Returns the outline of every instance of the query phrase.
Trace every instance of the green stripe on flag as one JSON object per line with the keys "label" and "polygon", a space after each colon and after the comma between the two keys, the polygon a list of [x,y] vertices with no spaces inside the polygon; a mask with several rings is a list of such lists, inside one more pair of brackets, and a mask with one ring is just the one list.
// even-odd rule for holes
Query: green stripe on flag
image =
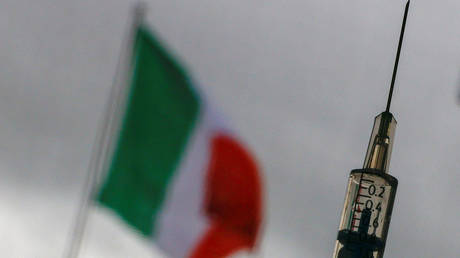
{"label": "green stripe on flag", "polygon": [[174,61],[153,37],[146,28],[140,27],[137,32],[134,48],[134,71],[125,115],[120,134],[108,174],[98,197],[100,203],[112,209],[128,223],[146,235],[153,235],[155,220],[165,198],[166,190],[177,167],[197,118],[199,110],[199,98],[191,86],[185,72]]}

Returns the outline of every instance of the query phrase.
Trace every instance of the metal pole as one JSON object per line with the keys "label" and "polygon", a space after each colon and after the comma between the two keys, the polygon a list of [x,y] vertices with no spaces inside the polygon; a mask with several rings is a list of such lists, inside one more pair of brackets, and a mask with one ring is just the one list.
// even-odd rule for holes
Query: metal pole
{"label": "metal pole", "polygon": [[135,8],[127,40],[124,41],[118,62],[114,78],[107,103],[104,111],[103,118],[100,120],[95,140],[93,146],[87,174],[85,179],[82,197],[78,208],[78,212],[74,222],[74,225],[64,255],[67,258],[77,258],[81,247],[89,217],[89,211],[91,203],[97,191],[99,184],[99,179],[102,173],[106,172],[109,159],[114,146],[114,139],[118,131],[125,104],[129,79],[131,72],[131,66],[132,48],[135,38],[135,34],[139,25],[141,24],[144,16],[144,4],[138,3]]}

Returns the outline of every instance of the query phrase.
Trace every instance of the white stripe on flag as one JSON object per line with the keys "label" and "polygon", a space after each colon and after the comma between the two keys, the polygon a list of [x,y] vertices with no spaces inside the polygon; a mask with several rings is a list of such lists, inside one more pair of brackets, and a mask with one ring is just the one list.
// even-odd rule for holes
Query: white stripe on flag
{"label": "white stripe on flag", "polygon": [[215,132],[221,128],[219,120],[209,109],[207,104],[202,102],[200,115],[197,121],[197,125],[191,135],[184,154],[172,181],[163,207],[163,211],[159,216],[156,225],[158,230],[155,239],[160,247],[171,257],[176,258],[187,257],[208,229],[208,222],[203,211],[205,195],[205,180],[210,158],[210,142]]}

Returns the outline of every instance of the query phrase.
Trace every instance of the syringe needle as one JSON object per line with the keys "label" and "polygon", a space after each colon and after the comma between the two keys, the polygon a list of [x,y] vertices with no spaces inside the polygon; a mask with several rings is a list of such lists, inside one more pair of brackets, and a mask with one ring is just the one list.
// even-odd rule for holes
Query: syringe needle
{"label": "syringe needle", "polygon": [[389,112],[392,98],[395,81],[398,68],[399,61],[401,49],[403,41],[406,23],[409,8],[410,2],[410,0],[408,0],[407,4],[406,4],[404,16],[400,35],[398,47],[395,62],[390,89],[386,108],[386,112]]}

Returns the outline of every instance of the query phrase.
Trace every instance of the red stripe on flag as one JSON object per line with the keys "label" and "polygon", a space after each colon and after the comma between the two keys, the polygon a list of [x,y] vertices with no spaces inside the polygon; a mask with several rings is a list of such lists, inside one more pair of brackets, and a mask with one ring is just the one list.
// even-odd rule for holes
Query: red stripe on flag
{"label": "red stripe on flag", "polygon": [[211,147],[212,153],[206,180],[206,202],[205,212],[211,222],[211,226],[192,253],[191,258],[206,258],[223,257],[241,249],[247,248],[251,249],[255,246],[257,237],[261,222],[262,212],[261,181],[256,163],[248,151],[235,140],[229,136],[223,134],[219,134],[212,138]]}

